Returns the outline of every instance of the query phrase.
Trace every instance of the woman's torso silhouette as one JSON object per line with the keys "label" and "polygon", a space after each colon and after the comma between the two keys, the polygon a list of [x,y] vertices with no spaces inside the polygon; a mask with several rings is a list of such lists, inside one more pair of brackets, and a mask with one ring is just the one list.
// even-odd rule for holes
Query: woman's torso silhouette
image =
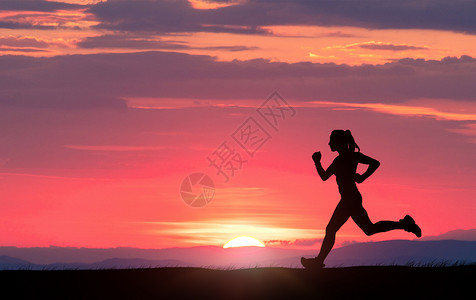
{"label": "woman's torso silhouette", "polygon": [[336,178],[337,185],[343,201],[362,201],[361,195],[356,185],[355,180],[355,176],[358,164],[358,155],[360,155],[360,152],[353,152],[349,153],[342,154],[336,157],[332,163],[333,167],[333,171]]}

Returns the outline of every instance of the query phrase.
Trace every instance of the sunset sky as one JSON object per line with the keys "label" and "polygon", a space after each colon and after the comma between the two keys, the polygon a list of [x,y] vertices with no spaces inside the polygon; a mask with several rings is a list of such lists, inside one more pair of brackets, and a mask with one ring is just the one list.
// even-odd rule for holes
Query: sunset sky
{"label": "sunset sky", "polygon": [[[153,248],[223,245],[237,236],[251,236],[270,246],[318,249],[327,223],[340,198],[334,177],[323,183],[318,176],[310,155],[321,150],[326,168],[337,155],[329,150],[329,134],[334,129],[350,129],[362,152],[382,162],[374,175],[358,186],[371,220],[399,220],[409,213],[421,227],[424,236],[438,235],[451,230],[476,228],[476,2],[461,0],[448,1],[230,0],[71,0],[58,1],[2,0],[0,4],[0,224],[0,246],[140,247]],[[204,207],[191,207],[182,200],[180,190],[183,179],[195,172],[207,173],[216,185],[213,200]],[[415,238],[402,230],[367,237],[350,219],[337,234],[337,246],[352,242]],[[225,142],[245,161],[227,180],[208,161]],[[248,122],[256,122],[264,131],[262,145],[251,156],[233,139]],[[275,127],[266,121],[259,108],[276,92],[287,105]]]}

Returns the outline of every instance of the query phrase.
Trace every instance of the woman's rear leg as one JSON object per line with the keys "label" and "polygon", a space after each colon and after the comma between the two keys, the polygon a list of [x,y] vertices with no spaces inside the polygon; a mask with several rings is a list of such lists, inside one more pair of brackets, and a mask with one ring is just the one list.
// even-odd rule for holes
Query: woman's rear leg
{"label": "woman's rear leg", "polygon": [[381,221],[374,223],[372,223],[365,208],[361,205],[356,205],[352,207],[351,217],[358,226],[362,229],[365,234],[369,236],[377,233],[389,231],[399,229],[404,229],[404,224],[400,221]]}

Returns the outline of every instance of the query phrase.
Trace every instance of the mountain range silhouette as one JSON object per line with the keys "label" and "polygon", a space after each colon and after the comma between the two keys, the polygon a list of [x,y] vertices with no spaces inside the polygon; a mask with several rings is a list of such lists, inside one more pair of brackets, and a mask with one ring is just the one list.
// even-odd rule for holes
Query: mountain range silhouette
{"label": "mountain range silhouette", "polygon": [[[177,267],[245,268],[252,267],[300,267],[299,258],[303,255],[311,256],[316,249],[305,250],[273,248],[248,247],[224,249],[220,247],[205,246],[203,247],[155,249],[119,248],[110,248],[100,249],[63,247],[31,248],[0,247],[0,269],[6,270],[19,269],[39,270],[52,269],[118,269],[141,268]],[[424,241],[392,240],[390,241],[357,243],[335,249],[328,258],[328,267],[338,266],[393,265],[400,265],[411,264],[416,265],[433,264],[476,263],[476,241],[439,240],[435,241]]]}

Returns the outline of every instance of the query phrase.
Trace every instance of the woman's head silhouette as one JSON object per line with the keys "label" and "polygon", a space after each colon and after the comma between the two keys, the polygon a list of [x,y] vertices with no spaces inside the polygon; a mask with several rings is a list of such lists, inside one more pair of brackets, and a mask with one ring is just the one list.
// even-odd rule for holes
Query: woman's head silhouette
{"label": "woman's head silhouette", "polygon": [[346,152],[355,152],[356,147],[360,153],[360,149],[359,147],[356,143],[350,131],[351,130],[333,130],[331,134],[330,139],[329,145],[331,149],[331,151]]}

